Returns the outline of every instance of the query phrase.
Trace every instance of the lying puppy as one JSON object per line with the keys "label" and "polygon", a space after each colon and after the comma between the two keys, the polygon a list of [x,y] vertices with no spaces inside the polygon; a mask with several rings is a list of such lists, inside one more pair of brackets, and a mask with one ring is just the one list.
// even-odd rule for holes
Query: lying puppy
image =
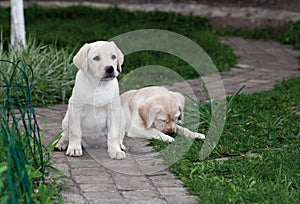
{"label": "lying puppy", "polygon": [[176,124],[180,115],[183,121],[185,100],[182,94],[170,91],[163,87],[153,86],[135,90],[127,91],[121,95],[121,102],[126,119],[126,126],[125,131],[129,137],[138,137],[150,139],[153,138],[169,142],[175,141],[173,140],[175,139],[168,135],[172,135],[176,132],[190,138],[194,138],[205,139],[205,135],[191,131]]}
{"label": "lying puppy", "polygon": [[61,138],[55,147],[59,150],[67,150],[66,154],[70,156],[82,156],[82,147],[81,145],[82,135],[89,134],[93,134],[98,137],[107,135],[107,144],[110,157],[114,159],[125,159],[125,152],[121,150],[125,148],[122,143],[124,133],[120,131],[119,126],[122,114],[122,110],[120,105],[119,88],[117,79],[118,71],[121,72],[121,68],[124,58],[123,54],[117,47],[114,42],[98,41],[89,44],[85,44],[73,58],[73,63],[79,70],[77,74],[71,98],[69,100],[68,109],[62,123],[62,128],[64,131]]}

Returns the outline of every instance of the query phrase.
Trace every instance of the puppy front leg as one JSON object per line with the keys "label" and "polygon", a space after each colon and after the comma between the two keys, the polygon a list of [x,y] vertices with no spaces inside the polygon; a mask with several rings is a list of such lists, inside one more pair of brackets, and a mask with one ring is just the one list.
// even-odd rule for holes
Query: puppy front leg
{"label": "puppy front leg", "polygon": [[68,133],[69,139],[69,143],[66,155],[71,156],[82,156],[82,150],[81,141],[82,137],[81,122],[80,111],[78,110],[71,109],[71,110],[69,113],[69,121],[68,119],[69,125]]}
{"label": "puppy front leg", "polygon": [[69,140],[68,136],[69,134],[69,111],[67,111],[62,123],[62,127],[63,133],[62,131],[62,136],[57,143],[55,147],[58,150],[63,151],[61,150],[66,150],[68,146]]}
{"label": "puppy front leg", "polygon": [[108,125],[107,123],[108,129],[107,144],[108,148],[108,152],[111,158],[114,159],[125,159],[126,157],[126,155],[124,151],[122,151],[122,149],[125,150],[125,148],[122,142],[123,142],[124,134],[123,126],[121,119],[121,113],[122,113],[120,109],[113,111],[112,116],[110,120],[108,120]]}
{"label": "puppy front leg", "polygon": [[182,127],[178,125],[177,126],[177,131],[178,133],[183,135],[189,138],[195,139],[196,138],[201,139],[205,139],[205,135],[200,133],[190,131],[189,129]]}
{"label": "puppy front leg", "polygon": [[165,134],[154,128],[151,128],[147,129],[135,127],[131,127],[131,128],[128,132],[128,136],[131,137],[143,138],[152,139],[152,138],[157,139],[168,142],[173,142],[174,140],[175,139]]}

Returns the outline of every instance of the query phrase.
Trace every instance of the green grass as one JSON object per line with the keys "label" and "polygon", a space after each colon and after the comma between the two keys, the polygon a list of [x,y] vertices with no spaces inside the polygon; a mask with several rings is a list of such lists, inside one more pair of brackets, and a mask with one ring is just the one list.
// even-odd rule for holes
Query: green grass
{"label": "green grass", "polygon": [[219,35],[232,35],[242,37],[244,38],[259,39],[273,40],[278,41],[285,44],[291,44],[296,49],[300,49],[300,21],[298,21],[294,23],[290,22],[288,26],[287,30],[278,30],[273,27],[257,28],[252,29],[240,28],[226,27],[228,28],[222,29],[216,28],[215,32]]}
{"label": "green grass", "polygon": [[[299,167],[300,163],[300,147],[299,143],[300,133],[300,116],[295,113],[300,110],[300,77],[296,77],[278,84],[272,91],[256,93],[257,94],[242,94],[235,97],[227,115],[227,121],[222,135],[216,147],[208,158],[203,161],[199,161],[198,156],[200,150],[202,146],[202,141],[195,141],[187,153],[176,163],[171,166],[170,170],[183,181],[191,193],[198,196],[201,203],[300,203],[300,198],[299,187],[300,181]],[[165,148],[167,144],[156,140],[151,143],[159,150]],[[231,159],[227,161],[216,161],[215,158],[230,157]],[[208,128],[203,126],[202,131]],[[208,104],[207,109],[211,108]]]}
{"label": "green grass", "polygon": [[[46,45],[38,44],[34,39],[29,39],[28,44],[28,49],[21,52],[17,52],[10,48],[8,51],[3,51],[4,44],[0,44],[0,60],[7,60],[15,63],[20,60],[21,60],[31,67],[33,71],[34,78],[32,86],[33,104],[36,106],[44,106],[51,105],[59,103],[66,103],[69,96],[70,97],[72,88],[74,84],[74,80],[77,70],[73,65],[71,65],[72,54],[71,50],[58,49],[51,45]],[[12,67],[8,66],[6,62],[0,62],[0,67],[1,71],[8,75],[11,74]],[[0,95],[1,97],[1,90]]]}

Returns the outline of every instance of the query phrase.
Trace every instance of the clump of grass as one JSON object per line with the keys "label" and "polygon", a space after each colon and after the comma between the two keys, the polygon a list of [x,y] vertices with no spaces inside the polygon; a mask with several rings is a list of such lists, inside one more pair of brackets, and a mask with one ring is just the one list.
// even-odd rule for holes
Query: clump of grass
{"label": "clump of grass", "polygon": [[255,28],[251,29],[243,28],[234,28],[230,26],[224,29],[215,28],[215,32],[219,35],[230,35],[253,39],[260,39],[273,40],[278,41],[285,44],[290,44],[296,49],[300,49],[300,21],[296,21],[298,22],[290,22],[287,29],[282,31],[270,26],[268,26],[264,28]]}
{"label": "clump of grass", "polygon": [[300,21],[295,22],[297,23],[290,23],[289,26],[288,30],[287,30],[282,38],[282,42],[293,45],[295,49],[300,49]]}
{"label": "clump of grass", "polygon": [[[4,51],[3,44],[1,44],[0,53],[0,59],[15,62],[22,60],[26,64],[31,67],[32,67],[34,78],[32,86],[33,86],[32,95],[33,93],[33,104],[40,106],[51,105],[59,103],[63,103],[67,102],[67,98],[70,96],[75,76],[77,69],[71,64],[72,60],[72,51],[68,50],[60,49],[55,48],[55,46],[38,44],[37,41],[31,38],[28,43],[28,47],[26,50],[16,51],[11,48],[10,47],[8,51]],[[10,71],[10,67],[5,65],[7,64],[0,63],[1,71],[8,74]]]}

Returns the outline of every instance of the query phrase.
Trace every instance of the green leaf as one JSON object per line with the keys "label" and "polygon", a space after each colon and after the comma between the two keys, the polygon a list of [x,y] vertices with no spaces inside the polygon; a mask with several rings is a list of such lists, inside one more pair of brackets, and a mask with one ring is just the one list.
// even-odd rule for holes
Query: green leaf
{"label": "green leaf", "polygon": [[0,174],[1,174],[7,170],[7,162],[1,162],[0,165]]}
{"label": "green leaf", "polygon": [[52,195],[53,197],[53,192],[51,193],[49,193],[49,191],[46,185],[45,184],[41,184],[38,189],[38,193],[40,201],[41,204],[49,204],[54,203],[51,201]]}

